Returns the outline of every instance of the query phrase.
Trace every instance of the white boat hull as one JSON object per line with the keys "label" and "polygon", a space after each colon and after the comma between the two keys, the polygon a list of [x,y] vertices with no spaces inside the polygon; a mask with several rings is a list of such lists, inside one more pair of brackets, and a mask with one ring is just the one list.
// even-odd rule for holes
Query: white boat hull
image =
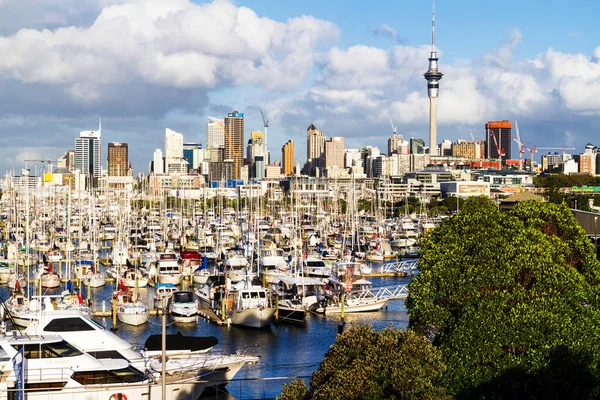
{"label": "white boat hull", "polygon": [[241,326],[260,329],[269,326],[275,313],[275,308],[271,307],[266,308],[253,308],[238,310],[233,310],[229,313],[229,317],[233,325]]}
{"label": "white boat hull", "polygon": [[117,310],[117,316],[120,322],[135,326],[139,326],[147,322],[149,318],[149,311],[145,305],[135,304],[125,304],[120,306]]}

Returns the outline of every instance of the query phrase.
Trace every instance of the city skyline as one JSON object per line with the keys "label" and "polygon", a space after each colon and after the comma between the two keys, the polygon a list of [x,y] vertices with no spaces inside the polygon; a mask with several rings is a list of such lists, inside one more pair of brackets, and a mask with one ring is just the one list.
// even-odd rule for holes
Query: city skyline
{"label": "city skyline", "polygon": [[[70,148],[78,131],[94,128],[100,116],[103,120],[103,142],[129,142],[130,160],[136,173],[145,171],[155,149],[163,147],[165,127],[184,134],[186,140],[206,144],[206,122],[209,116],[223,117],[236,108],[245,114],[245,133],[263,129],[259,106],[265,111],[269,122],[269,151],[276,155],[288,140],[296,141],[295,157],[302,162],[306,149],[306,128],[312,121],[328,137],[344,137],[346,149],[375,145],[384,151],[391,132],[389,117],[405,139],[416,138],[428,140],[428,99],[423,74],[427,69],[431,46],[431,3],[413,4],[345,2],[334,0],[325,4],[313,1],[274,7],[272,2],[244,1],[233,3],[222,1],[197,4],[184,0],[163,3],[156,1],[86,1],[62,0],[50,5],[27,6],[31,0],[1,2],[0,7],[0,88],[3,94],[0,111],[0,171],[22,167],[25,159],[57,158]],[[491,5],[464,0],[436,3],[436,48],[444,76],[438,104],[437,142],[469,138],[469,132],[484,140],[486,121],[518,119],[523,143],[530,147],[575,146],[580,153],[588,142],[594,143],[600,108],[600,66],[597,59],[600,49],[592,17],[600,6],[576,1],[564,6],[533,1],[526,4],[510,1]],[[201,21],[207,26],[220,17],[228,29],[210,34],[192,29]],[[544,23],[531,23],[539,19],[540,5],[544,5]],[[172,32],[173,23],[182,27],[177,35]],[[494,19],[480,17],[489,13]]]}

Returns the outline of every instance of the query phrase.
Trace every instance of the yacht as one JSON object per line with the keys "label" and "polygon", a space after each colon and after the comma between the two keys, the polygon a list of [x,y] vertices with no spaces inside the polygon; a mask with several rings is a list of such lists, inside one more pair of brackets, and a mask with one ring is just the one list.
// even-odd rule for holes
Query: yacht
{"label": "yacht", "polygon": [[[34,335],[59,335],[68,342],[97,359],[119,359],[126,360],[135,368],[142,371],[148,370],[152,376],[151,397],[161,398],[162,368],[160,361],[161,354],[155,345],[141,351],[135,350],[132,345],[79,312],[71,310],[42,313],[39,319],[32,322],[25,330],[25,334]],[[239,354],[229,354],[211,349],[183,348],[180,341],[176,340],[180,348],[171,347],[167,338],[167,353],[171,362],[167,362],[168,372],[165,378],[168,389],[168,399],[198,398],[204,389],[211,387],[225,387],[244,365],[258,363],[258,357]],[[135,399],[145,397],[128,397]]]}
{"label": "yacht", "polygon": [[0,362],[5,377],[0,382],[0,398],[14,398],[66,400],[76,398],[108,398],[135,399],[148,398],[151,390],[152,378],[123,359],[97,359],[56,335],[30,336],[16,336],[8,334],[0,336]]}
{"label": "yacht", "polygon": [[198,305],[195,300],[193,291],[177,291],[172,294],[169,309],[172,319],[176,322],[196,322],[198,311]]}

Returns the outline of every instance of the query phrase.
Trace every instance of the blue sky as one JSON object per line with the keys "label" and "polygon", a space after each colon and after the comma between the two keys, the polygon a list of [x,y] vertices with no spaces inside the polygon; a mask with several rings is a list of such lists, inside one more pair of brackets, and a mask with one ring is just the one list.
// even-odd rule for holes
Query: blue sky
{"label": "blue sky", "polygon": [[[427,138],[427,103],[425,79],[430,39],[431,2],[425,1],[237,1],[193,2],[183,0],[56,0],[49,4],[35,0],[0,0],[0,153],[0,171],[21,167],[25,158],[56,158],[72,147],[80,130],[93,129],[102,115],[104,152],[109,141],[126,141],[132,146],[131,159],[136,172],[146,172],[154,149],[164,147],[164,129],[168,127],[184,134],[186,140],[204,143],[207,116],[221,117],[235,106],[246,114],[246,134],[263,127],[257,107],[264,107],[270,120],[269,145],[274,160],[280,158],[280,146],[290,138],[296,141],[296,159],[305,161],[305,130],[312,121],[329,136],[345,136],[347,149],[375,145],[384,151],[391,131],[388,120],[391,116],[403,136]],[[547,147],[574,146],[580,151],[589,142],[595,143],[600,111],[600,47],[596,17],[600,14],[600,1],[508,1],[438,0],[436,6],[436,42],[440,55],[441,82],[437,139],[483,137],[483,123],[495,119],[519,120],[523,141],[529,146]]]}

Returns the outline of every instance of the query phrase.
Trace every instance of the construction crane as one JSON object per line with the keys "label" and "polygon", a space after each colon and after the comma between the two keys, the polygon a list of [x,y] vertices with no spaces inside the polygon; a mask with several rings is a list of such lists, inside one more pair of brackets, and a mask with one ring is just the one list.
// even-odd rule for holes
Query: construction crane
{"label": "construction crane", "polygon": [[575,150],[575,148],[573,147],[566,147],[564,144],[563,146],[559,148],[551,147],[540,147],[537,149],[542,150],[562,150],[563,159],[566,152],[566,150]]}
{"label": "construction crane", "polygon": [[397,134],[397,129],[395,125],[394,125],[392,120],[390,116],[389,119],[389,120],[392,127],[393,135],[396,136]]}
{"label": "construction crane", "polygon": [[516,140],[513,136],[513,140],[519,145],[519,169],[521,170],[523,169],[522,158],[523,155],[525,151],[526,146],[523,145],[521,139],[520,132],[518,127],[518,123],[515,119],[515,122]]}
{"label": "construction crane", "polygon": [[[522,143],[519,129],[518,124],[518,123],[515,119],[515,124],[516,138],[511,136],[511,137],[519,146],[519,158],[521,162],[523,153],[526,151],[530,151],[530,167],[532,171],[533,169],[533,161],[534,155],[537,151],[537,147],[535,144],[532,149],[526,146]],[[520,168],[521,168],[522,164],[520,161]]]}
{"label": "construction crane", "polygon": [[500,168],[502,168],[502,158],[505,154],[504,150],[500,148],[497,140],[492,128],[488,128],[490,129],[490,134],[492,137],[498,154],[500,163]]}
{"label": "construction crane", "polygon": [[48,164],[51,171],[52,169],[52,165],[54,161],[55,160],[43,159],[26,159],[25,161],[24,159],[25,165],[25,169],[27,169],[27,164],[28,162],[35,163]]}
{"label": "construction crane", "polygon": [[263,122],[264,132],[264,149],[266,153],[266,164],[269,164],[269,154],[267,144],[267,132],[269,125],[268,121],[264,112],[262,108],[259,107],[259,108]]}

